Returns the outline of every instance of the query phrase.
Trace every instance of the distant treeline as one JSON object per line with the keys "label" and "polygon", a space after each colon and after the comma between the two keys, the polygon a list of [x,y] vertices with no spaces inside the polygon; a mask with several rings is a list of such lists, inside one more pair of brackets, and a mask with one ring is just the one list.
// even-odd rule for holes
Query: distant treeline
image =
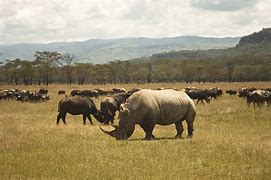
{"label": "distant treeline", "polygon": [[242,81],[271,81],[271,55],[241,55],[233,57],[211,59],[191,60],[184,60],[177,58],[164,59],[152,57],[152,59],[147,61],[112,61],[106,64],[77,63],[74,55],[68,53],[62,54],[57,52],[37,51],[35,54],[36,59],[32,61],[18,59],[10,60],[0,66],[0,82],[3,84],[22,84],[26,85],[39,84],[43,84],[47,85],[51,83],[77,83],[80,85],[88,83],[98,84],[117,83],[139,83],[162,82],[197,82]]}

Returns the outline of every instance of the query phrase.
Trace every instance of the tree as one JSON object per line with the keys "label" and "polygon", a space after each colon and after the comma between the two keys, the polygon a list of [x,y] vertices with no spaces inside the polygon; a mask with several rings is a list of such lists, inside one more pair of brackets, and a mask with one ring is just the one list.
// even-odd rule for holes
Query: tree
{"label": "tree", "polygon": [[49,77],[51,70],[51,68],[60,64],[59,61],[62,57],[60,53],[55,51],[54,52],[46,51],[36,51],[35,55],[36,59],[37,62],[41,62],[38,64],[40,64],[44,74],[43,75],[44,80],[44,84],[49,85]]}
{"label": "tree", "polygon": [[33,69],[34,64],[33,62],[24,60],[21,60],[20,64],[21,64],[19,71],[20,77],[24,78],[23,79],[24,84],[25,86],[30,85],[34,82],[33,81],[34,67]]}
{"label": "tree", "polygon": [[63,69],[66,75],[67,83],[70,84],[72,83],[72,79],[73,65],[74,64],[75,56],[74,55],[69,53],[65,53],[64,56],[63,54],[61,60],[64,62]]}
{"label": "tree", "polygon": [[114,60],[116,61],[110,61],[109,64],[108,68],[109,66],[110,76],[111,74],[110,79],[111,83],[112,83],[116,84],[117,80],[117,72],[119,72],[119,67],[118,69],[119,63],[120,61],[118,60]]}
{"label": "tree", "polygon": [[147,82],[148,84],[151,83],[152,79],[152,65],[150,62],[148,65],[148,69]]}
{"label": "tree", "polygon": [[94,67],[94,65],[90,63],[75,63],[74,68],[74,69],[76,76],[75,76],[77,80],[78,84],[79,85],[83,85],[87,80],[91,78],[92,80],[94,77],[93,73]]}
{"label": "tree", "polygon": [[231,82],[232,81],[232,77],[234,70],[235,67],[233,62],[229,61],[228,61],[226,65],[228,74],[228,82]]}
{"label": "tree", "polygon": [[130,81],[131,76],[130,75],[130,63],[131,62],[127,61],[122,62],[124,63],[124,73],[123,71],[125,83],[128,84]]}
{"label": "tree", "polygon": [[21,65],[21,60],[17,58],[13,60],[6,59],[8,60],[6,60],[7,62],[4,66],[5,70],[6,69],[8,77],[9,77],[12,82],[14,81],[15,85],[18,85],[19,83],[19,69]]}

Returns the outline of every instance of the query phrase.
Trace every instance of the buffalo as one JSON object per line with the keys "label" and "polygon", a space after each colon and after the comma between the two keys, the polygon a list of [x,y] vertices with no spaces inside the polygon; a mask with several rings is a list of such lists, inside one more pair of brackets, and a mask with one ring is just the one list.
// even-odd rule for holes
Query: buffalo
{"label": "buffalo", "polygon": [[76,96],[77,95],[81,96],[82,95],[82,91],[77,89],[75,89],[71,91],[70,94],[72,96]]}
{"label": "buffalo", "polygon": [[112,88],[112,92],[115,93],[125,93],[126,92],[124,88]]}
{"label": "buffalo", "polygon": [[232,96],[237,94],[237,91],[235,90],[229,89],[231,90],[226,90],[226,94],[228,94]]}
{"label": "buffalo", "polygon": [[38,92],[41,94],[46,94],[47,96],[48,92],[48,89],[41,88],[41,90],[40,88]]}
{"label": "buffalo", "polygon": [[253,90],[258,90],[256,88],[252,87],[248,88],[244,87],[240,89],[239,90],[238,95],[239,97],[243,97],[243,98],[247,97],[248,93],[255,91]]}
{"label": "buffalo", "polygon": [[81,96],[88,97],[93,97],[97,98],[99,94],[98,91],[94,90],[82,90],[81,92]]}
{"label": "buffalo", "polygon": [[266,101],[269,107],[271,100],[271,93],[269,91],[261,90],[255,90],[253,91],[248,93],[247,96],[247,103],[249,107],[252,102],[255,109],[256,104],[259,108],[259,106],[263,106]]}
{"label": "buffalo", "polygon": [[102,123],[103,123],[102,119],[101,118],[100,113],[97,109],[95,104],[94,104],[93,100],[87,97],[76,96],[72,96],[70,97],[66,97],[59,101],[58,105],[58,109],[57,122],[55,123],[59,124],[60,119],[62,119],[63,123],[66,124],[65,117],[66,119],[66,114],[69,113],[73,115],[78,115],[82,114],[83,116],[83,123],[85,126],[86,122],[86,119],[87,117],[91,125],[93,125],[92,118],[91,120],[90,114],[92,114],[95,118],[97,120]]}
{"label": "buffalo", "polygon": [[65,90],[59,90],[58,93],[58,95],[61,95],[66,93]]}
{"label": "buffalo", "polygon": [[103,98],[101,102],[100,107],[104,121],[105,124],[108,124],[109,122],[113,123],[114,117],[116,112],[120,110],[120,105],[125,102],[129,95],[125,93],[122,93],[114,96],[108,97]]}
{"label": "buffalo", "polygon": [[197,100],[197,104],[196,102],[197,105],[200,100],[203,104],[204,104],[203,100],[207,102],[208,104],[210,101],[209,95],[207,90],[195,89],[191,89],[189,90],[185,90],[185,92],[191,99],[195,99]]}

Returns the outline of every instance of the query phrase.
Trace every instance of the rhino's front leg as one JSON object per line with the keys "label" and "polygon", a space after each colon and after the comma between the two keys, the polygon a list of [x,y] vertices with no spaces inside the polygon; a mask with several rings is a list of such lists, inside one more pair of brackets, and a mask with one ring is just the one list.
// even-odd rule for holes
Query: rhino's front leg
{"label": "rhino's front leg", "polygon": [[145,123],[143,124],[139,124],[140,126],[144,131],[146,135],[145,136],[143,139],[146,140],[152,140],[156,137],[152,134],[153,129],[155,125],[156,124]]}

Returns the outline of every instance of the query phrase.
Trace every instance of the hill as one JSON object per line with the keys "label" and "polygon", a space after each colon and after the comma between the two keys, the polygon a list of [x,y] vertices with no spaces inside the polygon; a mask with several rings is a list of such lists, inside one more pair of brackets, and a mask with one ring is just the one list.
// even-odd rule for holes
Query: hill
{"label": "hill", "polygon": [[86,41],[78,42],[55,42],[47,44],[26,44],[4,45],[0,45],[0,51],[2,54],[0,57],[0,61],[4,61],[6,59],[13,59],[17,58],[29,60],[33,60],[35,51],[54,51],[63,52],[74,53],[77,59],[81,62],[104,63],[117,59],[124,60],[143,57],[150,56],[161,52],[173,50],[194,50],[201,49],[199,50],[209,49],[226,48],[235,46],[238,42],[240,38],[238,37],[233,38],[229,37],[223,38],[203,37],[195,36],[178,36],[180,37],[164,38],[146,38],[142,37],[136,38],[107,39],[91,39]]}
{"label": "hill", "polygon": [[223,49],[219,49],[197,50],[187,50],[173,51],[160,53],[152,55],[152,59],[181,59],[185,60],[194,59],[215,59],[223,57],[223,58],[228,57],[233,57],[241,55],[270,55],[271,53],[271,28],[263,28],[261,31],[252,33],[252,34],[245,36],[241,37],[239,42],[235,47]]}

